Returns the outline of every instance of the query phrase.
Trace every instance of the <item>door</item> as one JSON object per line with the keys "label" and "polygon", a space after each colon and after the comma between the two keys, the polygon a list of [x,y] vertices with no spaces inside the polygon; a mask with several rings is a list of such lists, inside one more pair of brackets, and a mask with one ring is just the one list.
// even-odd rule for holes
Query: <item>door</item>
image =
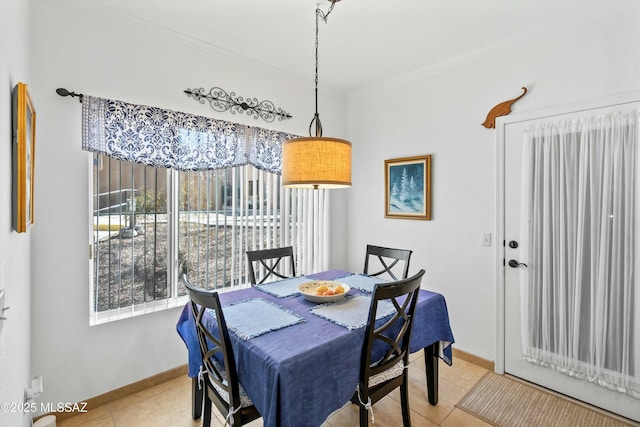
{"label": "door", "polygon": [[[499,152],[502,153],[504,197],[501,204],[505,212],[497,228],[502,228],[505,245],[503,250],[505,265],[502,270],[503,278],[499,278],[499,284],[502,280],[503,287],[499,286],[499,294],[503,291],[504,303],[504,320],[499,328],[504,332],[504,355],[503,364],[504,372],[623,416],[640,422],[640,400],[602,386],[557,372],[550,368],[527,362],[523,359],[522,340],[520,277],[521,270],[528,268],[528,260],[523,258],[527,252],[522,249],[529,243],[521,240],[520,233],[521,179],[523,165],[521,158],[525,129],[534,124],[542,122],[557,121],[600,114],[615,110],[628,109],[640,106],[640,102],[608,107],[592,108],[572,113],[560,113],[556,110],[552,113],[530,115],[521,119],[516,118],[506,119],[500,124],[499,141]],[[636,284],[636,300],[640,292]],[[496,366],[502,366],[498,356]]]}

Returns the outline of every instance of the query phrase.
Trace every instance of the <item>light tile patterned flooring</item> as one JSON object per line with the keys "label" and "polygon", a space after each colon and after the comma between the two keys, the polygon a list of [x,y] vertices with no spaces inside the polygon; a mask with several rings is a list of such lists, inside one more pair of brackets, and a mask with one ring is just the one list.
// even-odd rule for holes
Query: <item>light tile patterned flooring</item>
{"label": "light tile patterned flooring", "polygon": [[[191,380],[184,376],[112,402],[91,411],[57,422],[57,427],[75,427],[80,426],[103,427],[192,427],[201,426],[201,420],[191,420]],[[410,381],[410,407],[413,427],[461,427],[490,426],[482,421],[456,408],[455,404],[488,372],[488,370],[455,357],[452,367],[440,362],[439,375],[439,402],[435,407],[427,402],[424,358],[421,351],[412,355],[409,371]],[[375,424],[369,424],[381,427],[389,427],[402,426],[399,394],[397,390],[374,405]],[[348,402],[346,405],[334,413],[323,423],[322,427],[353,427],[358,425],[358,408]],[[223,427],[223,418],[217,411],[212,421],[212,427]],[[249,423],[248,427],[262,427],[262,419]]]}

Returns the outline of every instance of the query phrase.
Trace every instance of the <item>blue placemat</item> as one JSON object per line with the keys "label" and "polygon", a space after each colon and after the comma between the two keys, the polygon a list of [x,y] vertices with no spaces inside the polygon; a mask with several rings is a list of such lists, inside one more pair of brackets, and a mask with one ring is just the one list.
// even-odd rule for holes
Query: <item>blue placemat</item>
{"label": "blue placemat", "polygon": [[[370,296],[361,295],[357,295],[352,297],[348,297],[343,301],[336,303],[329,303],[321,305],[311,309],[309,312],[352,330],[364,327],[367,323],[371,301]],[[388,301],[380,301],[378,304],[378,313],[376,320],[387,316],[395,312],[394,306]]]}
{"label": "blue placemat", "polygon": [[254,286],[256,289],[281,298],[297,294],[298,292],[298,285],[302,283],[310,281],[311,279],[304,276],[281,280],[280,281],[263,284]]}
{"label": "blue placemat", "polygon": [[339,282],[347,284],[352,288],[359,289],[370,293],[373,292],[374,284],[388,282],[387,280],[375,277],[372,277],[360,274],[356,274],[339,279]]}
{"label": "blue placemat", "polygon": [[234,333],[241,339],[245,340],[253,338],[269,332],[300,323],[304,322],[303,318],[288,310],[261,298],[253,298],[233,304],[223,306],[223,310],[228,329]]}
{"label": "blue placemat", "polygon": [[349,276],[354,274],[347,271],[334,269],[326,271],[317,273],[305,275],[310,279],[317,280],[335,280],[344,277]]}

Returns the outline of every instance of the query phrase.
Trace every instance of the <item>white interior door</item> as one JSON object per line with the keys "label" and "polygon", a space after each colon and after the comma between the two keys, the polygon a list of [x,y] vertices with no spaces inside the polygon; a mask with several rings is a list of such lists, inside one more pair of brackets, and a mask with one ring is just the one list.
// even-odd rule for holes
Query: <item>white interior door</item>
{"label": "white interior door", "polygon": [[[498,229],[505,242],[503,252],[506,266],[499,271],[498,290],[499,310],[498,319],[498,335],[501,331],[505,334],[498,338],[496,365],[498,372],[504,366],[504,372],[634,420],[640,422],[640,400],[619,392],[557,372],[551,369],[523,361],[521,325],[521,307],[519,278],[520,269],[528,268],[521,264],[514,267],[509,266],[510,260],[526,264],[528,260],[521,258],[521,249],[527,242],[520,241],[520,227],[521,177],[522,167],[521,155],[525,129],[535,123],[570,119],[588,114],[592,115],[621,109],[619,105],[612,107],[591,108],[585,106],[584,111],[573,113],[559,113],[562,109],[510,118],[505,117],[499,125],[498,146],[504,173],[502,184],[499,188],[499,210],[503,209],[503,216],[499,212]],[[624,108],[640,107],[640,102],[626,104]],[[568,111],[578,111],[573,105]],[[502,343],[504,354],[500,355]],[[504,306],[500,307],[503,299]]]}

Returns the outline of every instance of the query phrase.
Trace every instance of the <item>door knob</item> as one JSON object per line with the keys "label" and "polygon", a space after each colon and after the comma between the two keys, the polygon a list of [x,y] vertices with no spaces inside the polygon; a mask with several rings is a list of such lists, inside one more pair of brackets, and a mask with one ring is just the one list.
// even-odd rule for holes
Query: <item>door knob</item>
{"label": "door knob", "polygon": [[519,267],[521,265],[525,267],[528,267],[527,264],[518,262],[517,260],[512,259],[508,261],[508,265],[513,268]]}

